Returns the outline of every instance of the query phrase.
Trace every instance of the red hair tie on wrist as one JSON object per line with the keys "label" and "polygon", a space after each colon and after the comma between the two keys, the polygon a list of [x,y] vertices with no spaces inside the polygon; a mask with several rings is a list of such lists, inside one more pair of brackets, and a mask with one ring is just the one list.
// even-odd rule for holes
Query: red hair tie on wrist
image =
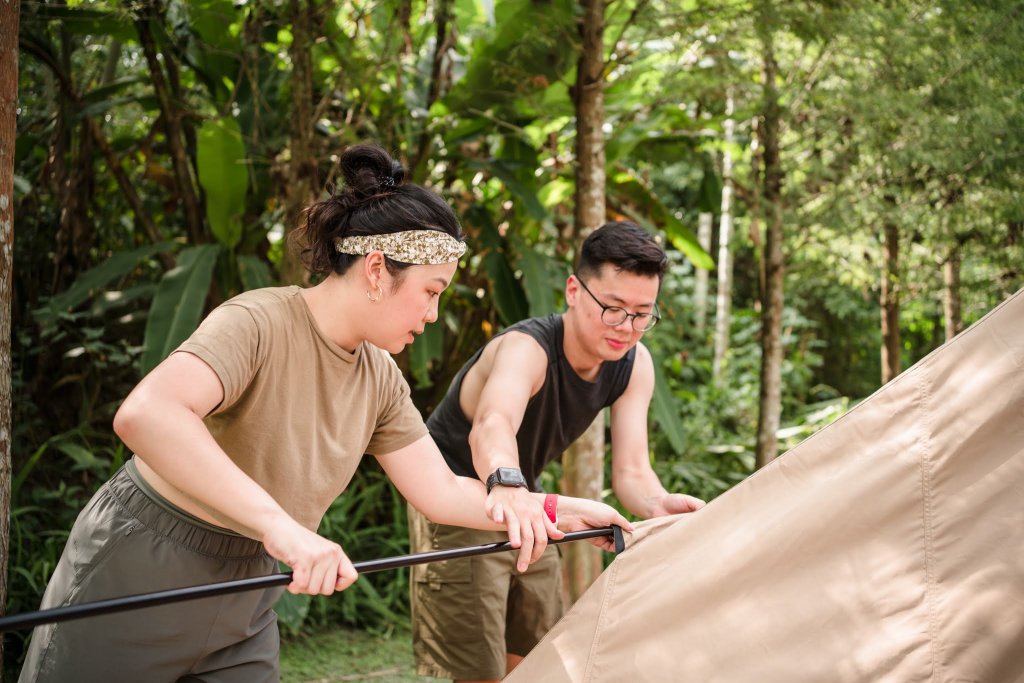
{"label": "red hair tie on wrist", "polygon": [[555,494],[547,494],[545,497],[543,506],[545,512],[552,523],[556,523],[557,519],[557,499],[559,497]]}

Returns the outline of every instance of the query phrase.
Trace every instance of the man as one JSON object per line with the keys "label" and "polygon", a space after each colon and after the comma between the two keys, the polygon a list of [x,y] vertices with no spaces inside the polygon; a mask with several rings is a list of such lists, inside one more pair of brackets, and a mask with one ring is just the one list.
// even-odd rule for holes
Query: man
{"label": "man", "polygon": [[[604,407],[611,406],[612,481],[614,493],[630,513],[642,518],[695,511],[704,505],[698,498],[666,492],[650,466],[646,417],[654,386],[653,361],[639,339],[659,320],[656,299],[667,262],[663,249],[639,225],[614,221],[593,232],[582,244],[577,271],[566,280],[566,313],[521,321],[493,338],[465,364],[427,424],[451,469],[458,475],[478,477],[488,485],[487,511],[493,520],[507,520],[509,531],[519,527],[524,540],[537,538],[537,548],[545,544],[544,518],[556,518],[557,498],[548,496],[544,506],[529,497],[529,491],[540,491],[539,476],[545,465],[559,456],[589,426]],[[414,569],[412,585],[413,635],[418,674],[465,681],[499,680],[519,662],[562,615],[559,555],[550,551],[529,567],[506,554],[432,564]],[[411,546],[414,552],[502,541],[502,534],[432,524],[410,507]]]}

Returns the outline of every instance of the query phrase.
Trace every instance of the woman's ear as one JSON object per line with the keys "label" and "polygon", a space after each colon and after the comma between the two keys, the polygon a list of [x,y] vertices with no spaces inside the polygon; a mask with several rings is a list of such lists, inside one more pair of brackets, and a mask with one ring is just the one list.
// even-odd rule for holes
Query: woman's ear
{"label": "woman's ear", "polygon": [[365,256],[363,265],[364,273],[371,289],[377,288],[383,281],[386,272],[385,257],[381,251],[372,251]]}

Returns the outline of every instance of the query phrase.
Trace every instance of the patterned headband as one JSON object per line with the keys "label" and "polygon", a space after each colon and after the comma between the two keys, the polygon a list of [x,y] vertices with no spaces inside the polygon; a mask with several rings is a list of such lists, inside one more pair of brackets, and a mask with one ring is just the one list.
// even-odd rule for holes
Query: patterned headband
{"label": "patterned headband", "polygon": [[446,233],[434,230],[413,230],[393,233],[335,238],[335,248],[340,253],[355,255],[365,255],[373,251],[380,251],[393,260],[405,263],[421,265],[433,265],[447,263],[458,260],[465,252],[466,244]]}

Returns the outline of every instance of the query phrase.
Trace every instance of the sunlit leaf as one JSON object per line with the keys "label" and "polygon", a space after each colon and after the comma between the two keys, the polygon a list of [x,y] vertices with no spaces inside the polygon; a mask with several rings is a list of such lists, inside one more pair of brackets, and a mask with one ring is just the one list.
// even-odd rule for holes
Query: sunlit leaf
{"label": "sunlit leaf", "polygon": [[205,121],[198,133],[197,161],[200,181],[205,194],[206,214],[212,232],[219,242],[229,248],[236,247],[242,235],[242,216],[245,206],[245,199],[248,182],[248,170],[245,145],[242,140],[238,124],[232,117]]}

